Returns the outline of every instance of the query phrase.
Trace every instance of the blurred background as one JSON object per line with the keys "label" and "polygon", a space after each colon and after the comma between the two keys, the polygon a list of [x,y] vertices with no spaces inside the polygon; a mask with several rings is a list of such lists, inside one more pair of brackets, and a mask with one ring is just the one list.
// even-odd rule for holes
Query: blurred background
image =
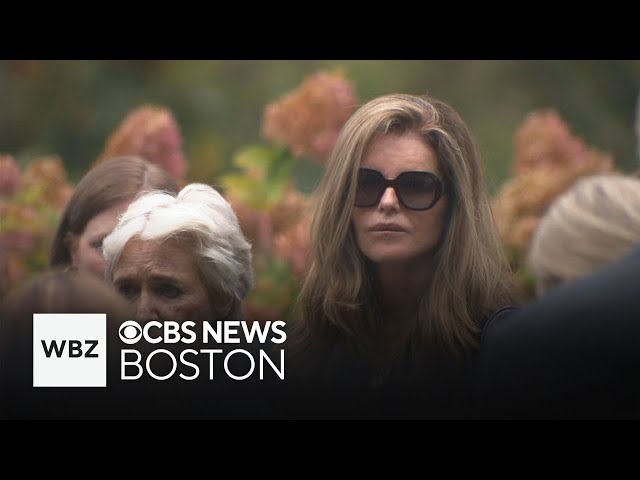
{"label": "blurred background", "polygon": [[[244,230],[254,243],[258,285],[249,310],[257,317],[286,316],[304,270],[306,206],[323,170],[323,156],[313,149],[330,147],[332,136],[356,106],[385,93],[430,94],[452,105],[466,121],[475,136],[485,161],[487,186],[494,199],[506,253],[518,269],[532,231],[548,203],[580,176],[599,171],[617,170],[630,173],[640,167],[635,123],[640,82],[640,61],[455,60],[451,61],[365,60],[50,61],[24,61],[0,61],[0,237],[4,237],[0,270],[4,263],[5,291],[45,267],[49,236],[74,184],[105,154],[141,153],[125,151],[144,128],[131,126],[133,113],[139,112],[138,124],[151,124],[157,116],[170,117],[177,139],[171,148],[181,151],[182,183],[198,181],[220,188],[238,211]],[[299,126],[310,117],[323,118],[322,125]],[[534,178],[529,174],[534,170],[546,172]]]}
{"label": "blurred background", "polygon": [[144,103],[158,104],[170,108],[182,130],[184,141],[183,148],[190,165],[189,179],[210,180],[231,166],[231,157],[239,147],[259,140],[261,120],[266,105],[299,85],[305,77],[319,70],[340,68],[354,85],[361,103],[379,95],[393,92],[428,93],[449,103],[461,113],[476,136],[484,155],[490,184],[493,191],[508,175],[515,131],[530,111],[543,108],[554,108],[571,126],[576,135],[612,154],[618,163],[634,169],[638,161],[633,126],[640,79],[640,61],[506,61],[457,60],[451,61],[310,60],[133,61],[3,61],[0,67],[0,151],[11,153],[22,166],[36,156],[55,154],[63,159],[71,180],[76,181],[103,150],[107,138],[130,111]]}

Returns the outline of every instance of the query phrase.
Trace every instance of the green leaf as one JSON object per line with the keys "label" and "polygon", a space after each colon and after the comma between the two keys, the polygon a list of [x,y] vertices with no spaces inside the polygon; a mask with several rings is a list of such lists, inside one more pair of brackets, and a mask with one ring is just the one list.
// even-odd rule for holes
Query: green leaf
{"label": "green leaf", "polygon": [[226,175],[221,178],[222,186],[230,190],[244,204],[259,211],[269,211],[282,199],[293,179],[293,173],[295,165],[295,160],[287,148],[279,146],[251,146],[240,151],[235,157],[233,163],[244,172]]}
{"label": "green leaf", "polygon": [[255,179],[243,174],[229,174],[222,177],[220,181],[223,187],[227,190],[233,193],[236,198],[245,205],[256,210],[261,210],[267,202],[267,195],[264,186],[264,182]]}
{"label": "green leaf", "polygon": [[267,181],[276,183],[289,182],[291,179],[296,163],[296,159],[291,154],[288,148],[274,148],[273,155],[271,159],[267,173]]}
{"label": "green leaf", "polygon": [[245,171],[253,170],[262,174],[263,178],[271,162],[272,163],[275,156],[273,149],[267,146],[258,146],[254,145],[241,150],[234,156],[233,164],[237,167]]}

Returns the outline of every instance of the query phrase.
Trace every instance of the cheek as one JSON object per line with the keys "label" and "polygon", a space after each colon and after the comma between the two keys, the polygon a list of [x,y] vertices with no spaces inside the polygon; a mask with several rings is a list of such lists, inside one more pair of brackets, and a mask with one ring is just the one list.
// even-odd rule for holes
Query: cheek
{"label": "cheek", "polygon": [[205,294],[199,292],[185,298],[181,301],[167,307],[172,311],[173,319],[181,321],[190,320],[196,321],[209,320],[213,320],[208,298]]}
{"label": "cheek", "polygon": [[427,215],[419,219],[416,219],[416,223],[420,226],[421,236],[427,243],[434,243],[441,239],[445,229],[446,219],[446,205],[443,205],[443,207],[429,211]]}
{"label": "cheek", "polygon": [[367,214],[365,210],[354,208],[351,219],[352,224],[357,238],[359,238],[364,227]]}

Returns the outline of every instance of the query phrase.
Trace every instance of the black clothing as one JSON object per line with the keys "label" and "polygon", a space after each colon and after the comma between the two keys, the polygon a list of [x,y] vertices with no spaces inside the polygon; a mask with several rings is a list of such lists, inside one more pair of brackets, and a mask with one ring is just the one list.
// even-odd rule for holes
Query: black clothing
{"label": "black clothing", "polygon": [[496,319],[488,324],[481,341],[479,352],[480,375],[476,378],[482,418],[564,419],[601,419],[638,418],[640,411],[640,247],[625,258],[590,276],[559,287],[538,301],[526,306],[508,319]]}
{"label": "black clothing", "polygon": [[[329,348],[307,353],[304,358],[292,358],[288,364],[287,400],[283,412],[285,418],[343,419],[468,419],[476,417],[474,393],[475,354],[461,361],[447,354],[430,351],[423,349],[414,353],[407,351],[403,357],[387,368],[377,368],[369,358],[344,341]],[[499,310],[482,322],[481,326],[506,318],[515,312],[513,306]]]}

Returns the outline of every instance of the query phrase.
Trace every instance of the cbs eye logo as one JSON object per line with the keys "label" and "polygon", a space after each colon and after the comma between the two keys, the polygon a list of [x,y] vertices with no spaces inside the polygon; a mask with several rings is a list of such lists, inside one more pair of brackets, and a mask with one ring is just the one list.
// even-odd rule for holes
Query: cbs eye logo
{"label": "cbs eye logo", "polygon": [[126,321],[120,326],[119,331],[120,340],[126,344],[131,345],[137,343],[141,338],[143,333],[141,328],[137,322],[130,320],[131,321]]}

